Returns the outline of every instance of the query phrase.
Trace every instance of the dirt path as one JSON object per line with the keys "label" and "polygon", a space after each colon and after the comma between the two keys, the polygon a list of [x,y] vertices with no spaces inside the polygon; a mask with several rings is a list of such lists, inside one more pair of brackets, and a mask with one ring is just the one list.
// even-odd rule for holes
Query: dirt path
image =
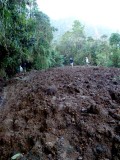
{"label": "dirt path", "polygon": [[120,69],[96,67],[66,67],[62,68],[50,69],[46,71],[32,71],[24,75],[20,75],[10,81],[5,89],[5,97],[4,109],[1,110],[0,115],[0,160],[5,160],[10,159],[11,156],[17,153],[24,153],[24,157],[21,159],[32,160],[120,160]]}

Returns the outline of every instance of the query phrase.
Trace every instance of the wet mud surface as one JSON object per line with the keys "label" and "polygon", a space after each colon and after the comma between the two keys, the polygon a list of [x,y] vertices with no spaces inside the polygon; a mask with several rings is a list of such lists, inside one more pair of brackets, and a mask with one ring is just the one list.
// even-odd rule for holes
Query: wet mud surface
{"label": "wet mud surface", "polygon": [[0,87],[0,156],[0,160],[8,160],[17,153],[23,154],[22,160],[120,160],[120,69],[116,68],[88,67],[67,67],[63,68],[50,69],[46,71],[32,71],[29,73],[19,75],[8,81],[6,87],[1,80]]}

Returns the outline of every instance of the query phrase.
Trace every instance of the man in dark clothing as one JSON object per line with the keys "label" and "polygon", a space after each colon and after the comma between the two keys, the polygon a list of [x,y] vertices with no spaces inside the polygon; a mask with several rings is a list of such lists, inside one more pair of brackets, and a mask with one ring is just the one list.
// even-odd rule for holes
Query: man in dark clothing
{"label": "man in dark clothing", "polygon": [[70,58],[70,64],[73,68],[73,60],[74,59]]}

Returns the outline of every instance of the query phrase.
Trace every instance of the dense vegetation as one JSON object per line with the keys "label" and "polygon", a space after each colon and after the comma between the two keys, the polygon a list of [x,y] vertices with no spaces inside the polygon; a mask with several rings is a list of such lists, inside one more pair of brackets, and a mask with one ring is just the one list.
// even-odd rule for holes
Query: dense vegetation
{"label": "dense vegetation", "polygon": [[53,37],[53,32],[55,29],[51,26],[50,21],[48,16],[38,10],[36,0],[19,0],[21,1],[15,0],[9,0],[3,1],[5,0],[0,0],[0,29],[1,27],[0,36],[0,74],[5,76],[6,74],[11,75],[15,73],[19,70],[19,65],[22,63],[27,62],[32,64],[32,68],[39,69],[46,68],[57,65],[57,61],[61,61],[61,56],[57,56],[59,54],[52,49],[51,44]]}
{"label": "dense vegetation", "polygon": [[65,65],[69,63],[69,58],[73,57],[76,65],[83,65],[85,57],[88,56],[90,61],[91,65],[99,65],[120,67],[120,35],[117,33],[113,33],[109,39],[104,35],[99,39],[94,39],[91,37],[87,37],[84,32],[84,26],[82,26],[80,22],[76,20],[73,25],[72,31],[67,31],[56,44],[52,43],[53,37],[53,33],[56,29],[51,26],[49,17],[40,11],[39,12],[36,0],[0,0],[0,29],[1,27],[0,34],[0,75],[4,76],[8,75],[12,75],[18,72],[20,64],[25,62],[30,63],[32,68],[39,69],[47,68],[51,67],[60,66],[64,63]]}
{"label": "dense vegetation", "polygon": [[92,37],[87,37],[84,30],[84,26],[77,20],[75,20],[71,30],[66,32],[61,38],[59,42],[59,43],[56,44],[56,48],[59,53],[63,54],[65,59],[65,64],[68,64],[69,62],[69,58],[72,57],[74,58],[74,61],[76,65],[84,65],[85,63],[85,58],[86,56],[89,57],[90,64],[93,65],[98,65],[116,67],[120,67],[120,34],[116,33],[112,33],[110,37],[107,37],[107,35],[103,35],[98,39],[96,39]]}

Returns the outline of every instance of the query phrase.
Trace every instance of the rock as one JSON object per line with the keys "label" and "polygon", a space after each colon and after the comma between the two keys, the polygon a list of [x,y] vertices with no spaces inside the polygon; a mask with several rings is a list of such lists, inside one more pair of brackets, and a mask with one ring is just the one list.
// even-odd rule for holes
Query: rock
{"label": "rock", "polygon": [[83,113],[87,113],[87,109],[86,108],[82,108],[81,111]]}
{"label": "rock", "polygon": [[49,86],[45,91],[47,95],[55,95],[57,91],[57,90],[56,86],[52,85],[53,86]]}
{"label": "rock", "polygon": [[106,155],[109,156],[110,154],[110,152],[107,146],[100,144],[98,144],[94,150],[95,155],[99,157],[100,156],[101,158],[104,154],[105,157]]}
{"label": "rock", "polygon": [[113,137],[113,140],[118,143],[120,143],[120,136],[116,135]]}
{"label": "rock", "polygon": [[109,110],[109,115],[115,119],[120,121],[120,115],[114,112],[110,111]]}
{"label": "rock", "polygon": [[115,128],[116,133],[120,135],[120,125],[117,125]]}
{"label": "rock", "polygon": [[46,133],[45,136],[44,142],[46,146],[46,147],[51,148],[54,146],[57,140],[57,137],[56,136],[52,134]]}
{"label": "rock", "polygon": [[52,160],[52,154],[49,154],[48,156],[48,160]]}
{"label": "rock", "polygon": [[99,114],[100,112],[100,107],[97,105],[91,105],[90,108],[88,108],[87,112],[93,114]]}
{"label": "rock", "polygon": [[76,159],[79,160],[83,160],[83,157],[80,156]]}

